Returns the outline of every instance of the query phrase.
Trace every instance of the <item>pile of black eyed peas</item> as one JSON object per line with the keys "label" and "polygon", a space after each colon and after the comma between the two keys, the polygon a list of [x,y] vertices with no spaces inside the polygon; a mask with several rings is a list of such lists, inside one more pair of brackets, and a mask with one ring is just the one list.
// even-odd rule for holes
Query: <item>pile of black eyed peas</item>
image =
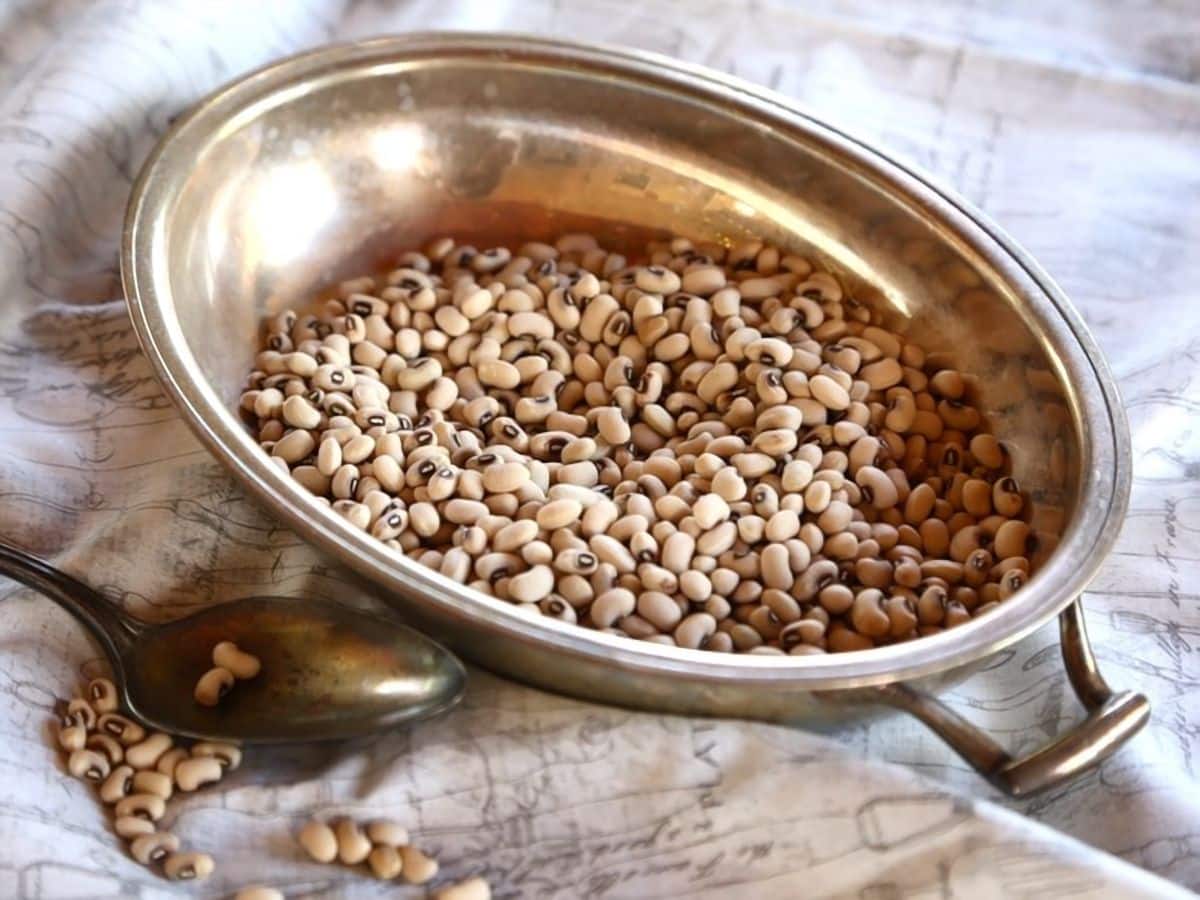
{"label": "pile of black eyed peas", "polygon": [[[190,793],[217,782],[242,763],[242,751],[233,743],[198,741],[189,748],[177,746],[173,737],[160,731],[151,733],[121,711],[116,685],[106,678],[89,681],[82,696],[60,704],[57,744],[67,755],[66,767],[73,776],[96,784],[100,801],[113,810],[115,834],[127,841],[129,853],[140,864],[157,870],[171,880],[205,880],[215,871],[215,860],[207,853],[182,850],[176,834],[161,828],[168,811],[166,805],[176,791]],[[296,836],[300,847],[317,862],[339,861],[350,866],[365,862],[377,880],[402,879],[412,885],[428,884],[438,873],[439,863],[410,842],[407,829],[389,820],[375,820],[363,829],[351,818],[342,817],[331,826],[312,818]],[[254,678],[260,671],[259,660],[226,640],[213,647],[214,663],[241,678]],[[479,876],[436,888],[432,900],[490,900],[490,885]],[[234,900],[283,900],[283,892],[267,885],[253,885],[238,891]],[[211,706],[221,699],[214,694]]]}
{"label": "pile of black eyed peas", "polygon": [[130,855],[143,865],[159,868],[171,880],[203,880],[214,871],[214,860],[207,853],[182,851],[178,836],[159,828],[174,791],[191,792],[219,781],[227,770],[237,769],[242,757],[240,749],[232,744],[200,741],[187,748],[176,746],[172,736],[159,732],[147,733],[143,727],[120,712],[118,695],[113,682],[102,678],[89,682],[83,696],[70,700],[61,712],[58,743],[67,756],[67,769],[73,776],[96,784],[101,802],[113,809],[115,834],[128,841]]}
{"label": "pile of black eyed peas", "polygon": [[285,311],[271,319],[240,405],[273,462],[354,526],[447,577],[529,612],[647,641],[716,651],[798,655],[868,649],[939,632],[985,613],[1023,587],[1040,537],[1028,523],[1029,505],[1009,471],[1009,457],[971,401],[970,379],[891,329],[806,260],[753,239],[729,246],[678,240],[652,244],[638,264],[604,249],[589,235],[572,233],[554,243],[481,250],[444,238],[401,256],[392,272],[347,281],[311,315]]}

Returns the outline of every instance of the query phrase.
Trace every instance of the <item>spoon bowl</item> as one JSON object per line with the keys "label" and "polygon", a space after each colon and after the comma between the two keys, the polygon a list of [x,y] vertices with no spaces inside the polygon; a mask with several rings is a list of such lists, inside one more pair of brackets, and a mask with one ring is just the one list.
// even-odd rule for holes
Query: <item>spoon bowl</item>
{"label": "spoon bowl", "polygon": [[[52,598],[88,626],[107,654],[126,710],[147,727],[183,737],[251,743],[273,743],[347,739],[385,731],[447,711],[461,698],[467,677],[460,661],[446,649],[418,632],[391,619],[335,603],[283,597],[252,597],[231,601],[166,624],[154,626],[132,620],[89,587],[16,548],[0,542],[0,572]],[[212,667],[212,647],[227,639],[260,659],[263,668],[253,679],[239,680],[214,708],[202,706],[192,697],[197,680]]]}

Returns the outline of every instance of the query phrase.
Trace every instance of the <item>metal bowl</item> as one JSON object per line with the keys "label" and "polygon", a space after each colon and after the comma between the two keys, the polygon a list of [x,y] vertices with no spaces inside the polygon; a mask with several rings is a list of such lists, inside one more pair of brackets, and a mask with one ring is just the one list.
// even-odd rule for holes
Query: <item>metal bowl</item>
{"label": "metal bowl", "polygon": [[[790,721],[831,716],[862,700],[902,705],[931,723],[1008,790],[1028,790],[1066,774],[1003,759],[928,695],[1065,610],[1069,670],[1089,709],[1087,759],[1071,757],[1072,772],[1134,732],[1146,718],[1144,698],[1079,687],[1094,676],[1075,601],[1115,539],[1126,506],[1131,477],[1127,428],[1112,377],[1077,314],[1042,270],[992,223],[929,179],[767,92],[706,70],[648,54],[509,36],[422,34],[329,47],[272,64],[218,91],[177,121],[149,158],[134,188],[125,226],[122,271],[132,320],[156,373],[196,434],[256,497],[312,544],[377,585],[413,621],[483,666],[553,690],[637,707]],[[614,249],[638,250],[647,239],[671,234],[723,240],[759,235],[819,261],[896,326],[972,375],[981,406],[1014,453],[1014,473],[1038,505],[1037,527],[1058,541],[1027,586],[990,615],[936,636],[863,652],[783,658],[705,653],[619,638],[545,618],[532,619],[394,553],[319,504],[267,460],[236,414],[239,393],[257,348],[263,316],[301,304],[343,278],[382,268],[401,250],[447,232],[480,246],[546,239],[571,230],[592,230]]]}

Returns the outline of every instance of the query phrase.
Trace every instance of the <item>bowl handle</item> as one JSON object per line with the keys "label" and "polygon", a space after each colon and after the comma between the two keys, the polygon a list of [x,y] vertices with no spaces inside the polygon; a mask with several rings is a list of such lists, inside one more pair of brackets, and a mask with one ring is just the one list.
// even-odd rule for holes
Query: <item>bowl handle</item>
{"label": "bowl handle", "polygon": [[1087,635],[1081,603],[1078,599],[1062,612],[1059,619],[1063,660],[1072,687],[1088,713],[1085,719],[1049,744],[1021,758],[1014,758],[987,734],[934,697],[900,682],[879,688],[878,700],[913,714],[948,743],[967,762],[997,788],[1014,797],[1024,797],[1063,784],[1108,758],[1146,724],[1151,709],[1145,695],[1126,691],[1115,694],[1100,674]]}

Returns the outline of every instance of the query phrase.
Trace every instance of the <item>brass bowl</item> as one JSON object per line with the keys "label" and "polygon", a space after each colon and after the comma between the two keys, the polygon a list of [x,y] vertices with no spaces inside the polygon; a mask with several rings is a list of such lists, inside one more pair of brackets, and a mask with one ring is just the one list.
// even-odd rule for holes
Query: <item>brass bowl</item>
{"label": "brass bowl", "polygon": [[[125,226],[122,270],[132,321],[162,383],[198,436],[257,498],[312,544],[377,585],[411,620],[482,666],[555,690],[636,707],[781,720],[829,717],[852,701],[882,701],[913,710],[985,765],[923,688],[942,687],[1062,612],[1074,684],[1094,675],[1074,601],[1094,574],[1121,525],[1130,484],[1129,435],[1113,379],[1079,317],[1045,273],[992,223],[929,179],[767,92],[703,69],[647,54],[512,36],[417,34],[320,49],[261,69],[218,91],[177,121],[149,158],[134,188]],[[319,504],[273,466],[238,418],[237,399],[256,352],[263,316],[304,303],[342,278],[382,269],[399,251],[445,233],[481,246],[545,239],[573,230],[593,230],[611,248],[638,251],[647,238],[678,234],[697,239],[767,238],[817,261],[929,350],[943,353],[972,377],[981,408],[1014,453],[1014,474],[1038,505],[1037,527],[1058,541],[1027,586],[990,615],[936,636],[863,652],[784,658],[706,653],[619,638],[546,618],[532,619],[394,553]],[[1114,745],[1145,721],[1144,698],[1079,689],[1092,713],[1084,727]],[[991,776],[1010,790],[1030,790],[1028,768],[1022,776]]]}

